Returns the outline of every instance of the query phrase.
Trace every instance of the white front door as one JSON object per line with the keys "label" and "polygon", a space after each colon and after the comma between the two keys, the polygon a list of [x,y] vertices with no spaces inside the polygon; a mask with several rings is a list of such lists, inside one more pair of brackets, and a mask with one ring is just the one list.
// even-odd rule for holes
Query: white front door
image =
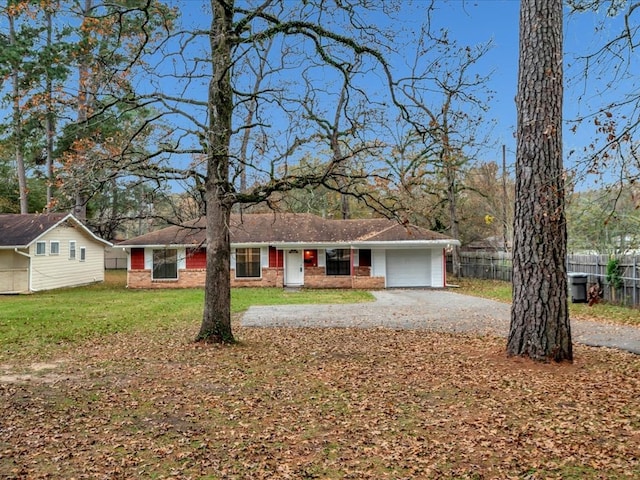
{"label": "white front door", "polygon": [[285,258],[285,286],[301,286],[304,282],[304,271],[302,250],[287,250]]}

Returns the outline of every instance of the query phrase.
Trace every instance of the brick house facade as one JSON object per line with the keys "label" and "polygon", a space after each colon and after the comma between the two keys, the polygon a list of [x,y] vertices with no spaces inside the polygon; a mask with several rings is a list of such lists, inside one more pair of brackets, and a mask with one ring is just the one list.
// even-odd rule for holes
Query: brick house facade
{"label": "brick house facade", "polygon": [[[344,220],[327,220],[311,214],[285,214],[271,213],[234,216],[230,227],[231,241],[231,287],[281,287],[381,289],[388,287],[445,287],[444,255],[446,247],[457,242],[445,236],[419,227],[401,225],[388,219]],[[129,288],[190,288],[204,286],[206,270],[206,259],[204,219],[185,226],[173,226],[122,242],[118,245],[128,252],[127,284]]]}

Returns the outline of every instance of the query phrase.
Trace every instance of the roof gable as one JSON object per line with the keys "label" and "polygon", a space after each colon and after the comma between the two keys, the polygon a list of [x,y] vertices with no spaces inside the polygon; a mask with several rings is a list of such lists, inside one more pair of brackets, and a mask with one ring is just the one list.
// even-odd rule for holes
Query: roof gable
{"label": "roof gable", "polygon": [[0,247],[19,248],[27,247],[43,235],[65,222],[68,222],[78,226],[85,234],[93,239],[106,245],[111,245],[110,243],[96,236],[85,226],[72,215],[67,213],[54,213],[50,214],[0,214]]}
{"label": "roof gable", "polygon": [[[445,235],[411,225],[402,225],[395,221],[387,219],[369,219],[339,220],[327,219],[311,214],[292,214],[272,212],[261,214],[233,214],[230,221],[230,234],[231,242],[236,244],[267,243],[271,244],[284,243],[338,243],[428,241],[455,241]],[[204,244],[206,239],[205,219],[201,218],[184,226],[172,226],[121,242],[121,246],[153,246],[176,245],[198,246]]]}

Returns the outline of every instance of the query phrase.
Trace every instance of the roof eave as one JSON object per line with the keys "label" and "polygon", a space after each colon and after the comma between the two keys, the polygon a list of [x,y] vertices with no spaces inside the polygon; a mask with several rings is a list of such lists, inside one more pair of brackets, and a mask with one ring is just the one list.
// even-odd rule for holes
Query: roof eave
{"label": "roof eave", "polygon": [[26,248],[32,245],[39,240],[44,236],[68,220],[70,220],[96,241],[110,247],[114,245],[113,244],[97,236],[86,227],[82,222],[77,219],[70,213],[69,213],[49,228],[36,237],[30,242],[22,248]]}
{"label": "roof eave", "polygon": [[[319,242],[231,242],[231,248],[254,248],[271,246],[282,249],[291,248],[348,248],[352,247],[357,248],[392,248],[415,247],[448,247],[461,244],[458,240],[450,239],[433,239],[435,240],[385,241],[377,241],[373,242],[361,241]],[[198,244],[123,244],[121,243],[114,246],[125,249],[136,248],[193,248],[198,246]]]}

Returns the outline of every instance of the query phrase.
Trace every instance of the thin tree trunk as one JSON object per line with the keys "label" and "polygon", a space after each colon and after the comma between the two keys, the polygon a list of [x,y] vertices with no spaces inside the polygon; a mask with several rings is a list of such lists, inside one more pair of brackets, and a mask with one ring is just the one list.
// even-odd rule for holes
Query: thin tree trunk
{"label": "thin tree trunk", "polygon": [[[20,213],[24,214],[28,213],[28,188],[26,178],[26,172],[22,142],[22,122],[20,108],[20,95],[19,72],[18,67],[15,63],[12,67],[11,79],[13,84],[12,88],[14,143],[14,149],[18,181]],[[12,13],[8,14],[9,28],[9,41],[11,46],[15,49],[16,44],[15,21]]]}
{"label": "thin tree trunk", "polygon": [[240,191],[245,192],[247,188],[247,169],[248,157],[247,153],[252,130],[251,125],[253,123],[258,103],[258,96],[262,82],[264,78],[264,73],[267,63],[267,57],[271,49],[273,43],[272,39],[269,39],[265,49],[264,55],[261,57],[252,91],[253,95],[249,102],[248,110],[245,120],[245,129],[243,135],[240,151]]}
{"label": "thin tree trunk", "polygon": [[343,191],[348,182],[346,180],[347,169],[346,168],[346,160],[343,155],[339,139],[339,133],[340,121],[342,110],[346,101],[348,81],[348,79],[345,79],[336,109],[334,119],[333,128],[331,134],[330,143],[333,154],[333,162],[338,165],[337,170],[340,174],[338,181],[341,193],[340,203],[341,205],[341,216],[343,220],[349,219],[351,215],[348,195]]}
{"label": "thin tree trunk", "polygon": [[231,85],[231,32],[233,24],[233,0],[211,0],[213,16],[210,35],[213,74],[209,86],[209,153],[207,161],[207,179],[205,184],[207,257],[206,265],[205,300],[202,324],[197,337],[199,341],[222,343],[230,343],[234,341],[231,328],[230,265],[230,242],[229,225],[231,208],[233,203],[229,198],[229,151],[232,125],[233,97]]}
{"label": "thin tree trunk", "polygon": [[507,350],[508,355],[526,356],[539,361],[555,361],[572,360],[572,349],[567,300],[566,247],[566,229],[564,209],[564,184],[562,158],[562,95],[563,91],[562,52],[562,0],[521,0],[519,73],[517,102],[518,114],[516,167],[516,200],[514,221],[513,270],[513,302]]}
{"label": "thin tree trunk", "polygon": [[[51,211],[53,200],[53,158],[54,136],[54,123],[53,100],[53,82],[47,69],[46,88],[46,98],[47,102],[46,121],[46,176],[47,180],[46,201],[46,207],[47,211]],[[51,49],[52,43],[52,17],[51,6],[47,6],[46,10],[47,28],[47,47]]]}
{"label": "thin tree trunk", "polygon": [[[447,154],[448,159],[446,161],[447,193],[448,199],[450,226],[450,236],[455,239],[459,239],[459,220],[457,214],[457,205],[456,176],[454,166],[450,164],[452,161],[449,154]],[[452,248],[452,270],[455,277],[460,277],[461,271],[461,265],[459,248],[456,244]]]}
{"label": "thin tree trunk", "polygon": [[[77,119],[78,124],[83,131],[88,118],[89,102],[90,64],[89,51],[81,52],[78,68],[78,73],[79,91],[78,96]],[[85,221],[87,212],[87,200],[83,185],[81,180],[77,178],[77,182],[73,212],[78,219]],[[85,0],[83,14],[85,18],[88,17],[92,8],[92,0]],[[81,153],[81,158],[75,159],[82,164],[86,164],[86,153]],[[91,35],[88,31],[84,35]]]}

